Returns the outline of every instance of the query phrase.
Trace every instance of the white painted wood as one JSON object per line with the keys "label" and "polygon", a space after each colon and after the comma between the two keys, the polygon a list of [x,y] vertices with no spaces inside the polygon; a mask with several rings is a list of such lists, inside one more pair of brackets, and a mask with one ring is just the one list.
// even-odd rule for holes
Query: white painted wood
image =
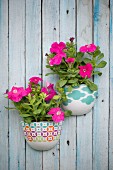
{"label": "white painted wood", "polygon": [[[90,112],[84,116],[78,116],[77,119],[77,170],[91,170],[92,168],[92,111]],[[92,1],[86,0],[79,1],[79,0],[77,2],[77,46],[78,44],[77,48],[79,52],[79,47],[86,44],[92,43]]]}
{"label": "white painted wood", "polygon": [[94,3],[94,42],[101,47],[101,49],[105,55],[105,60],[107,61],[107,65],[103,70],[103,75],[99,78],[95,77],[95,83],[99,84],[98,85],[98,96],[99,96],[94,109],[94,118],[93,123],[94,121],[93,128],[93,170],[107,170],[108,168],[108,130],[109,110],[109,1],[103,0],[95,0]]}
{"label": "white painted wood", "polygon": [[[40,77],[41,71],[41,1],[39,0],[27,0],[26,3],[26,87],[28,84],[29,78],[35,75]],[[26,142],[26,169],[29,170],[42,170],[42,152],[40,152],[33,150]]]}
{"label": "white painted wood", "polygon": [[[16,170],[32,170],[80,170],[113,170],[113,114],[112,116],[113,108],[113,61],[112,57],[113,35],[112,31],[113,5],[113,0],[110,0],[110,19],[109,16],[109,0],[94,0],[94,4],[92,5],[93,1],[85,0],[77,0],[79,1],[71,0],[26,0],[0,0],[0,80],[1,83],[0,100],[0,170],[9,170],[7,169]],[[49,52],[49,49],[52,42],[57,41],[68,41],[69,38],[77,34],[77,39],[78,47],[87,43],[91,43],[93,33],[92,10],[94,13],[94,40],[95,44],[99,45],[105,54],[105,59],[108,63],[106,67],[103,70],[103,76],[94,78],[95,83],[97,83],[99,87],[98,93],[99,95],[98,99],[94,108],[94,114],[90,113],[85,116],[75,117],[66,118],[64,123],[60,141],[56,147],[50,151],[40,152],[32,150],[25,142],[20,123],[19,125],[20,119],[17,111],[9,111],[9,151],[8,148],[8,111],[3,108],[8,105],[8,101],[4,98],[3,94],[8,87],[8,79],[9,81],[9,90],[13,85],[24,86],[28,81],[29,77],[35,75],[40,76],[43,72],[44,85],[46,81],[56,82],[58,76],[53,76],[45,77],[45,74],[50,71],[45,67],[46,61],[45,53]],[[9,78],[8,75],[8,27],[9,29]],[[109,19],[110,21],[110,64],[109,61]],[[41,26],[41,2],[42,4],[42,29]],[[41,42],[42,44],[42,51],[43,55],[41,57]],[[8,14],[8,1],[9,3],[9,17]],[[9,18],[9,28],[8,25],[8,16]],[[14,106],[11,103],[10,101],[10,106]],[[77,12],[76,9],[76,2],[77,4]],[[41,33],[42,35],[42,43],[41,40]],[[25,145],[26,147],[26,154],[25,151]],[[77,24],[76,21],[76,16],[77,18]],[[110,76],[109,73],[109,68],[110,70]]]}
{"label": "white painted wood", "polygon": [[[8,90],[8,1],[6,0],[2,1],[0,1],[0,83],[1,81],[0,90],[0,168],[1,170],[5,169],[7,170],[8,168],[8,112],[4,107],[4,106],[8,106],[8,102],[6,98],[4,98],[4,95],[3,95],[6,90],[7,88]],[[5,12],[5,16],[4,14]]]}
{"label": "white painted wood", "polygon": [[59,31],[60,37],[60,41],[64,41],[65,42],[69,41],[70,37],[74,37],[76,41],[76,24],[75,26],[76,22],[76,1],[72,0],[71,1],[67,0],[60,0],[60,31],[59,29],[60,33]]}
{"label": "white painted wood", "polygon": [[[50,70],[46,68],[46,58],[45,53],[49,53],[49,50],[51,45],[54,41],[58,41],[59,39],[59,1],[57,0],[43,0],[42,9],[43,14],[42,16],[43,26],[42,24],[43,41],[43,67],[42,74],[43,72],[44,85],[46,81],[53,83],[55,83],[56,79],[56,76],[51,76],[45,77],[45,74],[50,71]],[[58,170],[59,168],[59,146],[57,145],[56,147],[49,151],[44,151],[43,154],[43,170]]]}
{"label": "white painted wood", "polygon": [[[76,117],[73,116],[69,118],[66,118],[64,123],[63,125],[63,129],[60,142],[60,170],[75,170],[76,168]],[[69,41],[70,37],[75,37],[76,23],[76,14],[75,16],[76,10],[76,5],[74,0],[68,1],[70,0],[60,0],[60,41],[65,41],[63,42]]]}
{"label": "white painted wood", "polygon": [[60,169],[62,170],[66,169],[64,170],[76,170],[76,118],[75,116],[71,116],[73,117],[65,118],[65,122],[63,123],[63,127],[60,143]]}
{"label": "white painted wood", "polygon": [[113,16],[113,0],[111,0],[110,3],[110,31],[109,29],[110,33],[110,111],[109,116],[110,114],[109,121],[109,156],[108,154],[109,158],[109,163],[108,161],[109,165],[109,170],[112,170],[113,168],[113,59],[112,54],[113,56],[113,49],[112,51],[113,47],[113,20],[112,22]]}
{"label": "white painted wood", "polygon": [[46,73],[51,72],[50,69],[46,68],[46,58],[45,54],[50,52],[50,48],[52,43],[54,42],[58,42],[59,40],[59,1],[57,0],[43,0],[43,2],[42,7],[43,5],[42,11],[43,15],[42,13],[42,20],[43,24],[42,28],[43,38],[42,36],[43,40],[43,44],[42,48],[43,56],[43,65],[42,70],[44,82],[45,85],[46,81],[52,81],[50,82],[55,83],[57,79],[57,76],[56,75],[52,76],[54,75],[45,76]]}
{"label": "white painted wood", "polygon": [[[9,0],[9,89],[10,87],[10,90],[13,85],[20,86],[24,86],[25,82],[25,58],[24,54],[25,48],[24,40],[25,32],[25,0],[21,0],[17,1],[13,0]],[[21,127],[19,115],[17,111],[10,111],[9,114],[9,169],[15,170],[18,169],[24,170],[25,168],[25,143]],[[10,101],[10,103],[10,108],[12,105]]]}

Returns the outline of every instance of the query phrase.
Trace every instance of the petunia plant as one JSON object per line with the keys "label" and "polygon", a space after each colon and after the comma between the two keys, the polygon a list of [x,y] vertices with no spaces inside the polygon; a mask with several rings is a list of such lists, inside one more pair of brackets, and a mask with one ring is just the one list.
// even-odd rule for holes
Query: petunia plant
{"label": "petunia plant", "polygon": [[59,76],[59,80],[57,82],[56,86],[58,91],[62,92],[63,89],[62,89],[66,84],[68,87],[68,91],[71,91],[73,86],[78,86],[81,84],[86,84],[92,91],[96,91],[98,88],[96,84],[92,81],[92,77],[95,75],[101,76],[103,74],[102,73],[99,68],[103,68],[107,65],[106,61],[102,60],[104,58],[104,54],[101,52],[100,47],[93,44],[85,45],[86,46],[81,46],[78,52],[77,52],[76,48],[77,48],[76,44],[74,42],[74,38],[70,38],[70,41],[66,43],[62,42],[59,43],[55,42],[51,45],[50,51],[50,55],[46,53],[47,59],[47,65],[46,67],[51,69],[52,71],[51,73],[45,74],[47,75],[52,74],[56,74]]}
{"label": "petunia plant", "polygon": [[32,77],[29,79],[29,83],[27,88],[21,87],[14,87],[14,85],[10,91],[6,91],[6,97],[12,101],[15,107],[16,108],[12,108],[6,107],[8,109],[15,109],[19,111],[19,115],[24,119],[24,122],[29,123],[33,122],[46,121],[53,121],[57,123],[61,121],[63,121],[65,116],[70,116],[71,112],[67,110],[64,113],[61,109],[60,106],[63,100],[64,100],[60,94],[57,94],[55,90],[54,89],[54,85],[50,83],[47,83],[46,87],[40,87],[42,86],[38,83],[43,80],[42,79],[38,77]]}

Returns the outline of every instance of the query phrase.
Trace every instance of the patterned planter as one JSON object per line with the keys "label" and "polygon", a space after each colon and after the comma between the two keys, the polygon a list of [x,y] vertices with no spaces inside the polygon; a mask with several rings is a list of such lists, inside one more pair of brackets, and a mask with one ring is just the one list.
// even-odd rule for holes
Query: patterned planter
{"label": "patterned planter", "polygon": [[67,97],[67,101],[65,102],[64,102],[62,106],[64,110],[67,109],[72,111],[72,115],[83,115],[91,111],[91,110],[94,105],[97,94],[97,91],[92,91],[86,86],[88,85],[82,84],[78,87],[73,88],[71,92],[68,92],[68,87],[64,87],[64,90]]}
{"label": "patterned planter", "polygon": [[28,124],[22,121],[21,123],[22,125],[25,137],[25,138],[27,142],[33,149],[38,150],[49,150],[53,148],[57,143],[59,140],[61,133],[62,126],[62,122],[58,123],[55,123],[51,121],[52,122],[33,122],[30,124]]}

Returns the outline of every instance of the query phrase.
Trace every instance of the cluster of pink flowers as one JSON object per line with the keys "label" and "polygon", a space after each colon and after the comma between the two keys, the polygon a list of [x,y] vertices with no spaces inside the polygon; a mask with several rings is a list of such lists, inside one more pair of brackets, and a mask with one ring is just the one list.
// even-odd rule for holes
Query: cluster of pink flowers
{"label": "cluster of pink flowers", "polygon": [[[66,49],[66,44],[64,42],[60,42],[59,44],[56,42],[54,42],[51,46],[50,51],[51,53],[55,53],[56,55],[52,58],[51,58],[49,62],[50,66],[59,65],[61,64],[62,60],[62,58],[65,58],[65,60],[69,65],[74,63],[76,59],[74,58],[68,57],[70,58],[66,58],[66,52],[65,54],[63,50]],[[92,74],[93,68],[91,63],[87,63],[86,65],[82,66],[78,66],[79,70],[79,73],[82,78],[90,78]],[[90,53],[94,52],[97,48],[98,47],[93,44],[88,44],[84,46],[81,46],[79,50],[79,51],[83,53],[89,52]],[[69,40],[72,42],[73,42],[74,38],[73,37]]]}
{"label": "cluster of pink flowers", "polygon": [[48,86],[47,87],[43,87],[41,90],[41,92],[45,93],[47,96],[45,99],[45,101],[50,101],[54,96],[55,94],[56,96],[56,92],[53,87],[55,85],[50,83],[46,85]]}
{"label": "cluster of pink flowers", "polygon": [[65,59],[66,55],[63,51],[63,48],[64,50],[66,48],[66,44],[64,42],[60,42],[59,44],[56,42],[54,42],[51,46],[50,51],[51,53],[55,53],[56,55],[52,58],[50,60],[50,64],[51,66],[56,65],[57,65],[61,64],[63,56]]}
{"label": "cluster of pink flowers", "polygon": [[[30,81],[29,84],[28,88],[24,89],[23,87],[15,87],[13,86],[11,90],[12,91],[6,92],[8,99],[12,100],[14,102],[19,102],[24,98],[22,97],[28,96],[28,94],[32,92],[32,87],[36,88],[34,87],[37,87],[35,85],[39,83],[41,80],[42,82],[42,79],[38,77],[32,77],[28,80]],[[46,94],[46,96],[45,101],[48,102],[56,95],[57,95],[56,90],[55,92],[53,85],[54,87],[54,84],[48,83],[47,82],[47,87],[42,87],[40,91],[40,93],[42,93]],[[57,123],[64,120],[64,111],[63,113],[59,107],[55,108],[51,108],[49,112],[46,114],[52,115],[52,120]]]}
{"label": "cluster of pink flowers", "polygon": [[[17,102],[21,101],[23,97],[28,96],[28,94],[32,92],[31,84],[29,84],[28,88],[24,89],[24,87],[15,87],[13,86],[11,90],[12,91],[7,92],[8,98],[9,99],[15,102]],[[29,79],[30,83],[38,84],[39,81],[42,81],[42,79],[38,77],[33,77]]]}
{"label": "cluster of pink flowers", "polygon": [[59,44],[56,42],[54,42],[51,46],[50,51],[51,53],[55,53],[56,55],[52,58],[51,58],[49,62],[50,66],[59,65],[61,64],[62,60],[62,58],[65,58],[66,60],[64,60],[68,63],[74,63],[75,59],[76,58],[69,58],[66,59],[66,53],[63,51],[66,47],[66,44],[64,42],[60,42]]}
{"label": "cluster of pink flowers", "polygon": [[52,120],[57,123],[61,121],[64,121],[64,112],[62,112],[61,108],[57,107],[58,108],[51,108],[49,112],[46,114],[52,115]]}
{"label": "cluster of pink flowers", "polygon": [[[15,102],[17,102],[21,101],[23,97],[28,96],[28,94],[32,92],[32,87],[31,89],[32,83],[34,84],[38,84],[40,80],[41,81],[43,80],[39,77],[32,77],[29,79],[30,83],[28,87],[29,88],[24,89],[24,87],[15,87],[13,86],[11,90],[12,91],[7,92],[8,96],[9,99]],[[50,83],[49,83],[48,82],[47,87],[42,87],[41,92],[46,94],[47,96],[45,99],[45,101],[50,101],[54,96],[55,95],[57,94],[53,87],[55,85]]]}

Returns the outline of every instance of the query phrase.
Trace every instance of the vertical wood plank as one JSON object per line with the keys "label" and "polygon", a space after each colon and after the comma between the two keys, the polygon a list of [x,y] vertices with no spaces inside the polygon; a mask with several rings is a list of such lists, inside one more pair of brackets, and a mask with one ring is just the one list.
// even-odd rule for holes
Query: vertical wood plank
{"label": "vertical wood plank", "polygon": [[110,33],[110,110],[109,125],[109,163],[108,161],[109,165],[109,170],[112,170],[113,168],[113,113],[112,115],[113,111],[113,57],[112,59],[113,51],[112,52],[113,44],[113,20],[112,22],[113,18],[113,0],[110,0],[110,31],[109,29]]}
{"label": "vertical wood plank", "polygon": [[[40,76],[41,74],[41,0],[26,0],[26,85],[27,87],[29,78],[35,75],[36,76]],[[33,150],[26,142],[26,169],[29,170],[41,170],[42,168],[42,152],[40,152]]]}
{"label": "vertical wood plank", "polygon": [[5,169],[6,170],[8,169],[8,112],[4,107],[4,106],[8,106],[8,102],[7,99],[5,99],[3,95],[6,90],[7,88],[8,90],[8,1],[6,0],[1,0],[0,3],[0,81],[1,83],[0,90],[1,88],[0,93],[0,147],[1,145],[0,152],[0,169],[3,170]]}
{"label": "vertical wood plank", "polygon": [[95,77],[95,83],[99,84],[98,85],[98,99],[94,108],[94,113],[93,136],[93,170],[107,170],[108,168],[108,130],[109,110],[109,1],[103,0],[95,0],[94,3],[94,40],[95,44],[100,46],[102,48],[101,49],[105,55],[105,59],[107,62],[107,66],[102,70],[103,74],[101,77]]}
{"label": "vertical wood plank", "polygon": [[[25,82],[25,61],[24,54],[25,46],[24,42],[25,30],[25,0],[21,0],[17,1],[13,0],[9,0],[9,89],[10,87],[10,90],[13,85],[20,86],[24,86]],[[21,127],[19,115],[17,111],[10,111],[9,114],[9,169],[15,170],[18,169],[24,170],[25,168],[25,143]],[[10,107],[12,106],[10,102]]]}
{"label": "vertical wood plank", "polygon": [[[60,170],[75,170],[76,168],[76,117],[72,116],[73,117],[66,118],[63,124],[63,128],[61,137],[60,142]],[[68,1],[70,0],[61,0],[60,3],[60,41],[65,41],[63,42],[69,41],[70,37],[75,37],[76,23],[76,19],[75,15],[76,11],[76,5],[74,0]]]}
{"label": "vertical wood plank", "polygon": [[[91,112],[87,114],[84,116],[78,116],[77,119],[77,170],[91,170],[92,168],[92,110]],[[83,45],[92,43],[92,1],[87,0],[83,0],[79,1],[79,0],[77,2],[77,41],[78,49],[79,51],[79,47]]]}
{"label": "vertical wood plank", "polygon": [[[56,76],[51,76],[45,77],[45,74],[50,71],[50,70],[46,68],[46,58],[45,53],[49,53],[49,49],[51,44],[55,41],[58,41],[59,39],[59,1],[57,0],[43,0],[42,11],[43,13],[42,17],[43,25],[42,29],[43,37],[43,71],[42,69],[43,73],[44,85],[46,81],[53,83],[55,83],[56,79]],[[56,146],[56,147],[48,151],[44,151],[43,154],[43,170],[58,170],[59,168],[59,145]]]}

